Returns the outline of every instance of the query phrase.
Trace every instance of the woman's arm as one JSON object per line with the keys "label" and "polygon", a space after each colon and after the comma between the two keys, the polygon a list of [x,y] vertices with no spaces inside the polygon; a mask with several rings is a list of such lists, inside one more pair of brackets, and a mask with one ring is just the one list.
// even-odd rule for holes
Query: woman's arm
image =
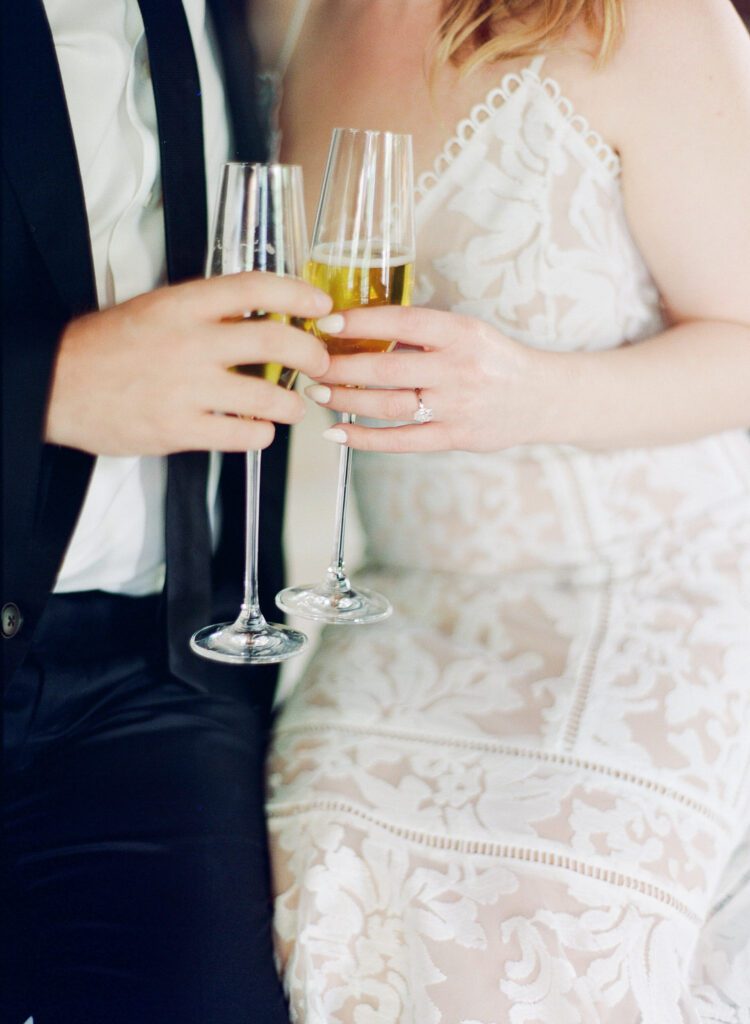
{"label": "woman's arm", "polygon": [[417,405],[411,387],[425,388],[425,402],[435,410],[435,422],[426,426],[374,430],[346,426],[345,436],[353,447],[400,451],[451,448],[493,450],[520,443],[553,442],[598,449],[674,443],[750,423],[750,40],[728,0],[664,0],[631,0],[626,40],[600,81],[613,114],[611,129],[622,155],[625,198],[632,231],[662,293],[672,326],[645,342],[604,352],[554,353],[526,349],[479,322],[431,311],[363,309],[346,313],[343,334],[394,338],[429,350],[372,357],[350,356],[333,359],[325,383],[401,388],[395,394],[333,390],[328,406],[378,417],[409,420]]}

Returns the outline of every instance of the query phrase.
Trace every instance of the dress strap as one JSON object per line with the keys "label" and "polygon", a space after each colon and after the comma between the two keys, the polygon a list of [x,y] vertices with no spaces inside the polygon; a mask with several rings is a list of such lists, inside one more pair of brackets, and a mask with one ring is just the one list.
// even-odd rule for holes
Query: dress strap
{"label": "dress strap", "polygon": [[312,0],[297,0],[277,62],[272,72],[280,79],[284,77],[300,36],[303,25]]}
{"label": "dress strap", "polygon": [[540,73],[547,57],[544,53],[535,57],[528,66],[528,71],[540,78]]}

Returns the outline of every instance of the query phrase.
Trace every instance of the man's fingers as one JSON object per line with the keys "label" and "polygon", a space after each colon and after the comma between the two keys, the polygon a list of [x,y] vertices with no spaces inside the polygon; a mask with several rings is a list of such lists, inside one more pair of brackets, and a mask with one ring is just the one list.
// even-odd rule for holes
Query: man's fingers
{"label": "man's fingers", "polygon": [[200,418],[195,434],[191,437],[183,437],[184,450],[203,450],[227,452],[243,452],[268,447],[274,438],[275,429],[272,423],[264,420],[243,419],[237,416],[226,416],[207,413]]}
{"label": "man's fingers", "polygon": [[191,303],[191,310],[197,317],[207,321],[237,318],[259,310],[308,318],[319,317],[326,314],[332,305],[330,297],[318,289],[299,279],[261,272],[244,272],[231,275],[225,275],[175,286],[171,289],[174,299]]}
{"label": "man's fingers", "polygon": [[286,390],[262,378],[238,373],[222,373],[221,378],[206,396],[205,401],[212,411],[288,424],[297,423],[303,418],[305,409],[303,400],[295,392]]}
{"label": "man's fingers", "polygon": [[250,320],[242,322],[221,325],[221,355],[224,366],[250,365],[274,362],[300,370],[312,377],[320,376],[327,371],[330,359],[323,343],[308,333],[275,321]]}

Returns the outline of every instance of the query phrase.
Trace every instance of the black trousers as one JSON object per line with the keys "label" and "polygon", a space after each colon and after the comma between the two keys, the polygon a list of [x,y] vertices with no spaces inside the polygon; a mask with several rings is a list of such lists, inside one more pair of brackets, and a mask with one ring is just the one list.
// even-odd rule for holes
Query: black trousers
{"label": "black trousers", "polygon": [[254,686],[245,669],[228,667],[218,685],[185,683],[170,674],[159,649],[156,599],[137,599],[92,593],[53,597],[36,636],[32,654],[8,686],[5,711],[3,930],[1,1011],[2,1024],[21,1024],[32,1013],[36,1024],[288,1024],[287,1008],[273,962],[268,858],[263,811],[263,760],[271,694]]}

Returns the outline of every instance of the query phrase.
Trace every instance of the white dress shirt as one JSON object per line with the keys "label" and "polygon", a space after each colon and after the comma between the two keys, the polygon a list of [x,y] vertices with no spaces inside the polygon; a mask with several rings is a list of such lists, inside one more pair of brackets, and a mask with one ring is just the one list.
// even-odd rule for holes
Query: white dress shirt
{"label": "white dress shirt", "polygon": [[[157,123],[143,23],[136,0],[44,0],[65,90],[83,184],[100,308],[106,308],[166,283],[166,269]],[[163,586],[165,570],[164,507],[166,460],[160,457],[99,457],[96,462],[89,489],[55,586],[56,592],[97,589],[136,596],[156,592]],[[183,0],[201,80],[207,184],[210,207],[216,194],[221,167],[229,152],[229,134],[220,77],[206,17],[205,0]],[[209,507],[212,511],[220,460],[213,456],[209,484]]]}

